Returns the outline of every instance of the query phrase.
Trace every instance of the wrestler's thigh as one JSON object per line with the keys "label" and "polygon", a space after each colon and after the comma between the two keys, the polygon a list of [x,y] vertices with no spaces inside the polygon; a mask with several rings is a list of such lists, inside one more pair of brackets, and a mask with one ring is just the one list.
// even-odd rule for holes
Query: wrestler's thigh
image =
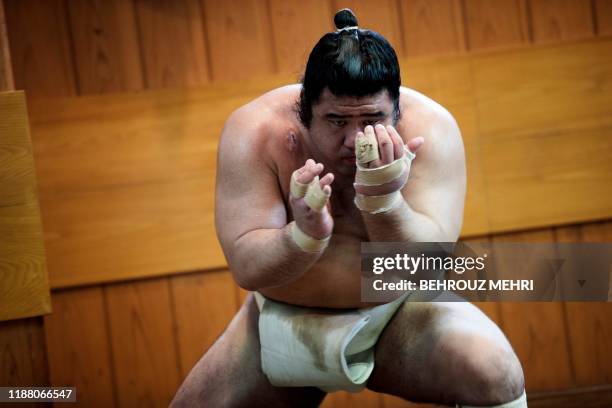
{"label": "wrestler's thigh", "polygon": [[253,294],[249,296],[226,330],[194,367],[178,391],[171,406],[250,407],[283,407],[292,406],[309,407],[318,406],[326,394],[317,388],[284,388],[272,386],[261,369],[258,321],[259,312]]}
{"label": "wrestler's thigh", "polygon": [[[375,350],[375,368],[367,386],[372,390],[392,394],[412,401],[440,403],[453,405],[457,401],[494,399],[501,393],[515,394],[522,391],[522,369],[509,343],[499,328],[475,306],[467,302],[405,302],[383,332]],[[498,395],[475,395],[481,392],[494,392]],[[513,381],[517,383],[497,385],[501,382]]]}

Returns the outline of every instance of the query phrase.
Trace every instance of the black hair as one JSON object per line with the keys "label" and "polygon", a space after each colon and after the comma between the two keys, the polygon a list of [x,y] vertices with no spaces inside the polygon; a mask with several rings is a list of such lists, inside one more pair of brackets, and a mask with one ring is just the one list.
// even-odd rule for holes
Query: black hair
{"label": "black hair", "polygon": [[393,119],[394,123],[399,120],[400,114],[399,104],[400,72],[397,56],[392,46],[383,36],[373,31],[357,28],[357,19],[351,9],[341,9],[334,17],[334,22],[338,30],[324,35],[314,47],[309,56],[302,82],[302,88],[298,105],[298,112],[300,120],[305,127],[309,129],[312,119],[312,107],[318,100],[322,92],[327,87],[335,96],[350,96],[359,97],[373,95],[384,89],[388,91],[394,105]]}

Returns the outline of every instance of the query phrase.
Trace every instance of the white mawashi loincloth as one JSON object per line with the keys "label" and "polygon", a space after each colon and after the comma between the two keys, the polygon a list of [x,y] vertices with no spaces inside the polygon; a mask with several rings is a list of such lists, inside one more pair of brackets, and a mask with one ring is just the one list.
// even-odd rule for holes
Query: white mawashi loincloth
{"label": "white mawashi loincloth", "polygon": [[259,332],[261,347],[262,369],[273,386],[296,387],[315,386],[327,392],[342,390],[353,392],[362,391],[374,367],[374,347],[381,333],[400,306],[409,295],[408,291],[392,302],[369,308],[342,310],[299,307],[271,300],[255,291],[255,297],[260,311],[259,324]]}

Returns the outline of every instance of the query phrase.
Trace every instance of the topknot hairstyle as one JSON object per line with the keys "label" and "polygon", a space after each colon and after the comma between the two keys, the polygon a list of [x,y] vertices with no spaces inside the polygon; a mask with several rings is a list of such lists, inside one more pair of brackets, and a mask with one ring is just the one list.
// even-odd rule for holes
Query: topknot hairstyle
{"label": "topknot hairstyle", "polygon": [[342,29],[346,27],[357,27],[358,23],[357,19],[351,9],[345,8],[340,10],[335,14],[334,19],[334,23],[337,29]]}
{"label": "topknot hairstyle", "polygon": [[323,89],[328,88],[335,96],[350,96],[359,97],[373,95],[386,88],[394,104],[394,123],[400,118],[399,101],[399,90],[401,83],[399,66],[396,53],[388,41],[377,32],[357,28],[359,22],[352,10],[344,8],[335,14],[334,21],[337,31],[325,34],[314,47],[309,56],[303,78],[298,110],[300,120],[305,127],[309,129],[312,119],[312,106],[318,101]]}

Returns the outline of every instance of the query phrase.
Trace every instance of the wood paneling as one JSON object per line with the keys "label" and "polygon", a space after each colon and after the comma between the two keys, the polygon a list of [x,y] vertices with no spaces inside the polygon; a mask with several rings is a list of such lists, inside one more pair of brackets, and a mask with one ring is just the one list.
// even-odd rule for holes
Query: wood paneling
{"label": "wood paneling", "polygon": [[[612,367],[609,363],[609,350],[612,350],[612,303],[590,302],[571,302],[565,304],[567,327],[571,349],[571,356],[576,385],[583,386],[612,383]],[[561,227],[556,230],[557,242],[612,242],[612,222],[608,222],[597,223],[580,226]]]}
{"label": "wood paneling", "polygon": [[[612,141],[609,136],[612,126],[601,129],[578,131],[556,134],[547,133],[499,141],[487,141],[482,148],[483,167],[489,205],[491,230],[520,230],[536,223],[540,225],[553,225],[589,219],[600,219],[608,217],[612,204],[612,194],[610,194],[605,175],[612,173]],[[575,140],[581,140],[581,150],[576,151]],[[534,204],[539,202],[547,206],[547,211],[542,211],[542,207]],[[589,201],[584,197],[598,197]]]}
{"label": "wood paneling", "polygon": [[268,9],[259,0],[233,0],[227,1],[203,0],[206,34],[210,51],[211,71],[211,77],[213,81],[219,81],[242,80],[263,75],[268,75],[276,72],[276,66],[274,50],[271,46],[272,38]]}
{"label": "wood paneling", "polygon": [[173,277],[170,281],[173,307],[176,321],[176,336],[179,349],[180,365],[182,378],[186,377],[190,370],[206,351],[222,333],[233,317],[237,309],[237,297],[232,276],[227,270],[219,272],[207,272]]}
{"label": "wood paneling", "polygon": [[307,57],[314,46],[324,33],[334,30],[331,0],[313,0],[306,2],[298,0],[269,0],[277,65],[279,71],[291,74],[296,79],[304,70]]}
{"label": "wood paneling", "polygon": [[26,90],[29,96],[60,96],[75,95],[77,91],[65,6],[63,0],[5,0],[4,4],[10,44],[11,57],[16,88]]}
{"label": "wood paneling", "polygon": [[200,85],[209,82],[209,71],[202,16],[202,11],[198,0],[177,0],[173,1],[157,0],[135,0],[137,12],[137,24],[139,28],[140,44],[144,67],[146,87],[150,89],[169,87]]}
{"label": "wood paneling", "polygon": [[405,52],[405,56],[420,56],[436,54],[456,53],[466,50],[463,18],[460,0],[407,0],[400,2],[400,13],[402,20]]}
{"label": "wood paneling", "polygon": [[37,187],[24,93],[20,91],[0,92],[0,263],[0,321],[40,315],[51,311],[48,279],[40,211],[38,200]]}
{"label": "wood paneling", "polygon": [[168,405],[179,386],[180,378],[176,339],[174,333],[169,284],[166,278],[133,283],[117,284],[105,288],[110,329],[113,362],[118,404],[122,406],[146,406],[159,407]]}
{"label": "wood paneling", "polygon": [[[320,0],[316,2],[182,0],[178,2],[144,0],[68,2],[61,0],[5,0],[15,80],[33,96],[60,96],[191,85],[248,78],[253,81],[201,91],[196,89],[34,102],[35,138],[47,248],[52,281],[57,287],[151,276],[225,265],[211,222],[216,137],[228,112],[265,90],[297,78],[315,41],[332,29],[333,12],[340,7],[353,7],[362,26],[384,33],[399,53],[410,57],[525,45],[531,28],[534,42],[559,41],[588,37],[589,29],[601,36],[612,35],[612,4],[609,0],[579,1],[543,1],[423,0]],[[463,60],[443,58],[403,62],[404,83],[440,101],[458,119],[466,144],[469,178],[464,235],[610,217],[610,190],[603,187],[608,180],[610,114],[609,47],[595,43],[517,53],[493,54]],[[42,318],[0,323],[0,384],[41,385],[48,383],[44,336],[46,332],[52,382],[73,381],[87,406],[165,405],[181,379],[221,330],[247,292],[236,288],[227,272],[200,273],[53,293],[55,314]],[[610,304],[484,304],[478,305],[507,332],[524,365],[529,390],[610,383],[612,376],[606,357],[611,347]],[[399,399],[367,393],[356,395],[337,393],[327,398],[323,406],[415,406]],[[610,223],[557,229],[556,240],[610,241]],[[523,240],[552,239],[549,231],[543,232],[498,239]],[[289,72],[291,77],[260,81],[255,78],[273,72]],[[547,210],[538,214],[532,207],[540,205]]]}
{"label": "wood paneling", "polygon": [[135,24],[134,6],[132,1],[116,0],[66,1],[73,44],[74,58],[80,94],[90,94],[136,90],[141,90],[143,86],[142,70],[138,40],[138,35]]}
{"label": "wood paneling", "polygon": [[[472,303],[484,312],[492,321],[499,326],[501,325],[501,311],[499,302],[474,302]],[[475,244],[480,243],[490,243],[491,239],[487,237],[479,237],[481,238],[476,238],[461,240],[461,242],[464,242],[469,245],[471,243]],[[473,278],[470,275],[469,279]]]}
{"label": "wood paneling", "polygon": [[0,322],[0,385],[5,386],[44,386],[49,384],[43,325],[43,317],[24,319]]}
{"label": "wood paneling", "polygon": [[395,50],[399,58],[404,55],[404,49],[402,39],[401,25],[398,2],[394,0],[334,0],[334,12],[343,8],[350,8],[356,15],[360,28],[373,30],[381,34],[388,40]]}
{"label": "wood paneling", "polygon": [[[571,364],[569,356],[570,351],[565,329],[565,324],[562,304],[557,302],[502,302],[500,316],[502,324],[502,329],[510,341],[522,364],[525,377],[526,386],[529,391],[556,390],[568,388],[574,385]],[[493,242],[554,242],[554,235],[550,229],[531,232],[511,234],[493,237]]]}
{"label": "wood paneling", "polygon": [[528,49],[479,55],[473,58],[474,77],[477,101],[482,117],[481,130],[489,139],[499,141],[513,137],[517,138],[542,130],[552,134],[556,134],[576,129],[599,128],[612,124],[612,94],[608,79],[612,70],[612,41],[591,41],[561,46],[535,47]]}
{"label": "wood paneling", "polygon": [[525,4],[525,0],[498,0],[493,2],[488,0],[465,0],[465,13],[468,50],[475,50],[519,46],[529,41],[528,25]]}
{"label": "wood paneling", "polygon": [[597,35],[606,36],[612,35],[612,1],[608,0],[595,0],[595,15],[594,17]]}
{"label": "wood paneling", "polygon": [[3,1],[0,1],[0,90],[14,90],[14,81],[10,57],[10,50],[4,11]]}
{"label": "wood paneling", "polygon": [[561,41],[592,37],[594,34],[592,7],[590,0],[530,0],[530,14],[532,19],[533,39],[535,43]]}
{"label": "wood paneling", "polygon": [[54,312],[45,317],[45,326],[51,385],[56,386],[75,386],[77,390],[77,399],[80,406],[87,407],[110,407],[115,405],[115,391],[113,383],[114,368],[111,359],[110,337],[107,324],[108,320],[102,289],[97,287],[54,292],[52,296]]}
{"label": "wood paneling", "polygon": [[[213,202],[217,139],[224,121],[233,109],[276,85],[286,83],[286,78],[276,77],[266,81],[225,84],[181,90],[72,98],[34,101],[31,105],[35,152],[46,233],[51,282],[54,287],[224,267],[225,262],[215,237],[213,225]],[[612,171],[609,131],[612,127],[612,96],[606,79],[612,75],[612,41],[600,41],[476,55],[402,61],[406,82],[433,97],[455,115],[463,132],[470,177],[463,236],[607,218],[612,214],[612,202],[607,175]],[[586,141],[576,146],[575,138]],[[583,199],[595,195],[597,200]]]}
{"label": "wood paneling", "polygon": [[[607,79],[612,73],[612,43],[593,42],[561,47],[542,48],[477,56],[473,61],[476,97],[479,108],[479,132],[487,137],[481,140],[484,176],[488,195],[491,227],[494,231],[526,228],[535,220],[542,225],[553,225],[607,217],[612,205],[612,195],[606,181],[612,165],[609,133],[612,122],[612,93]],[[532,212],[536,202],[551,202],[555,204],[537,215]],[[573,193],[562,200],[557,194],[569,190]],[[576,151],[576,139],[583,140],[580,151]],[[583,199],[595,195],[595,200]],[[529,84],[527,78],[535,78]]]}

